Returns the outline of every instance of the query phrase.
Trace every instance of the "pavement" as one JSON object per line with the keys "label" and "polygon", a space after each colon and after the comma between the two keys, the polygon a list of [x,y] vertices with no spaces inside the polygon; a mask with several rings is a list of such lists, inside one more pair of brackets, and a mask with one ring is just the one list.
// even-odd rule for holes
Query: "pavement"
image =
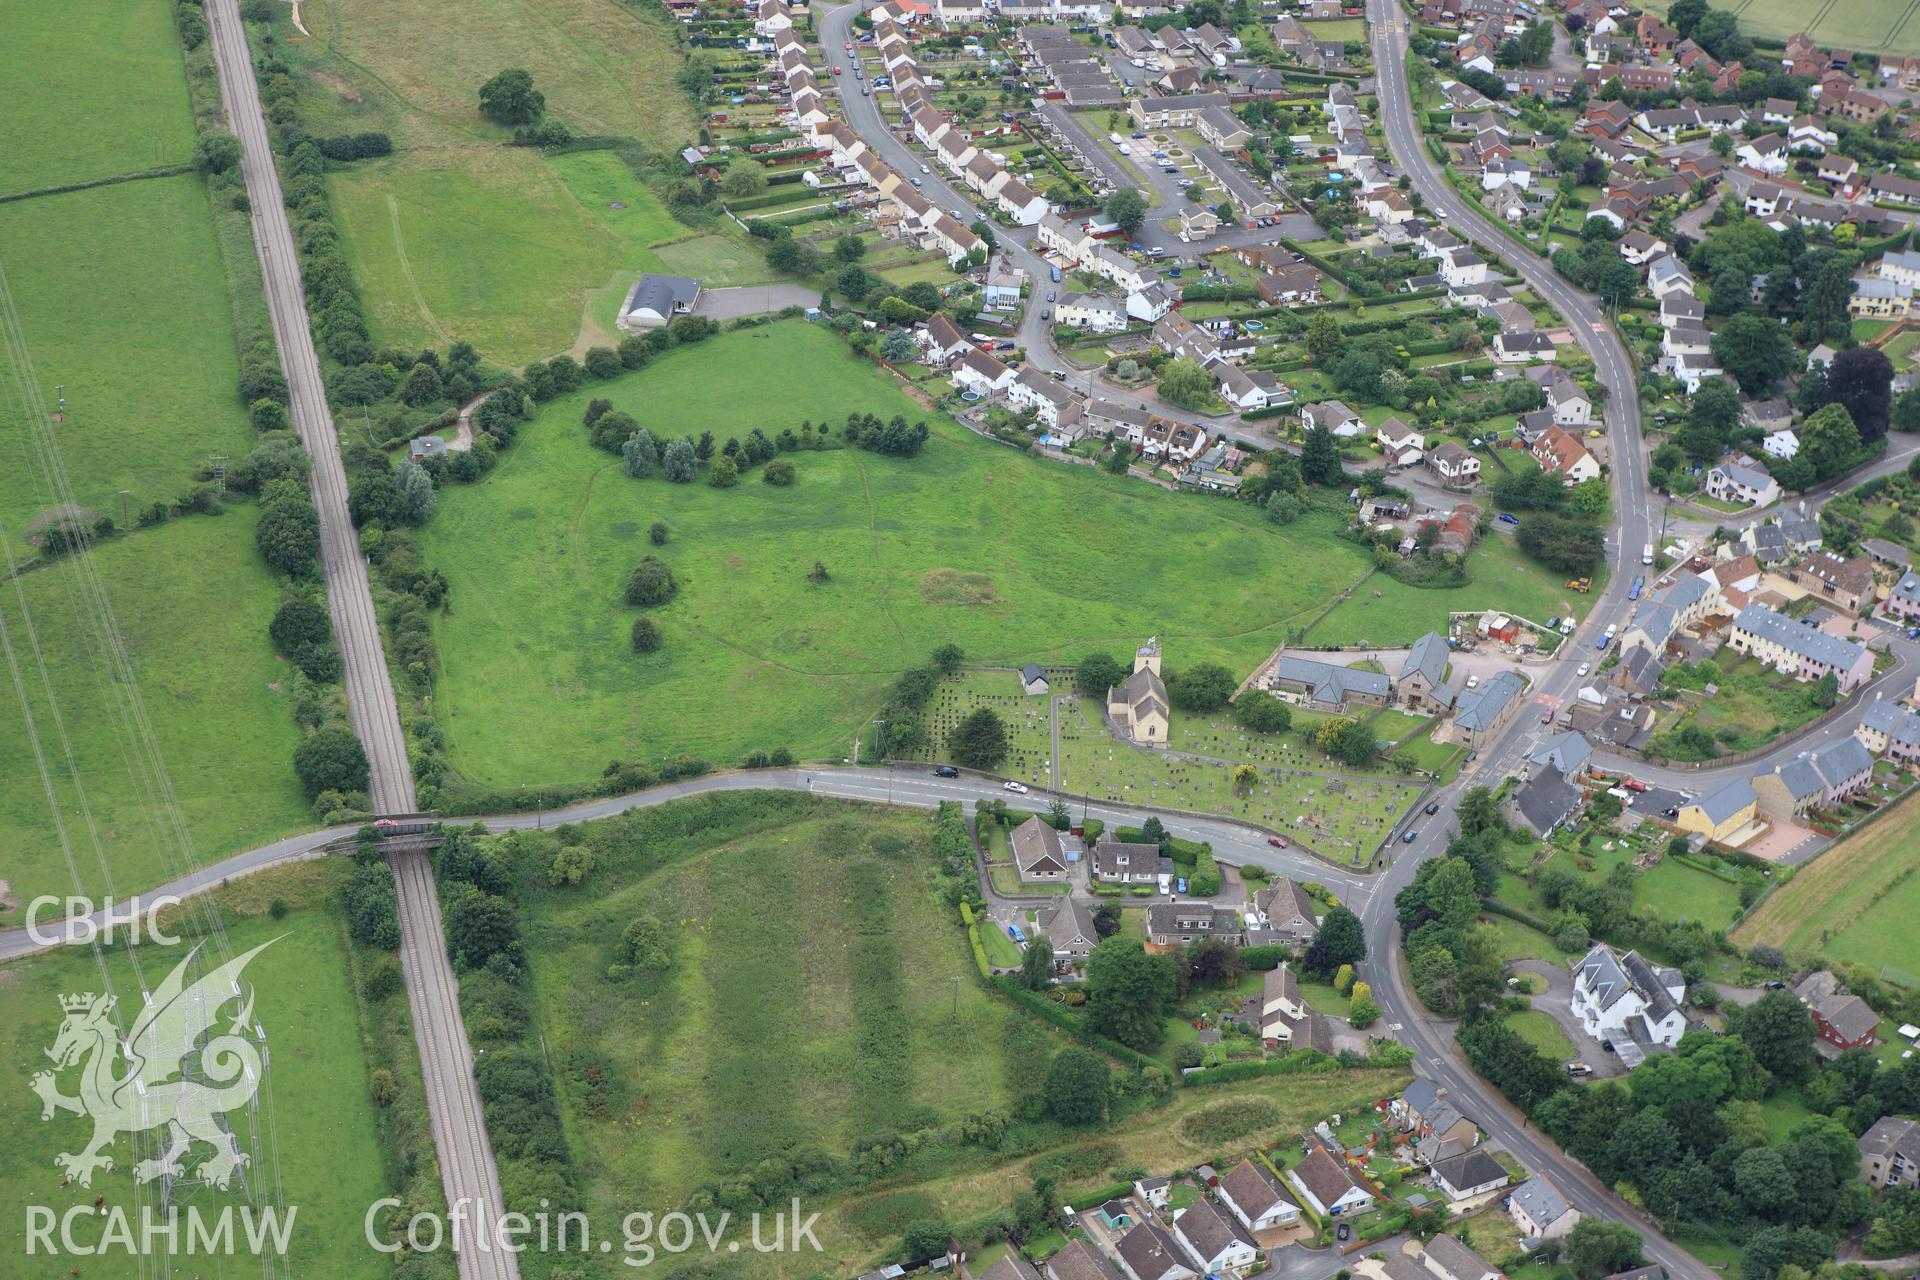
{"label": "pavement", "polygon": [[[347,482],[308,322],[303,284],[237,0],[207,0],[204,9],[229,125],[244,147],[241,164],[270,318],[289,389],[292,422],[313,463],[310,492],[319,516],[323,569],[333,630],[340,649],[350,722],[369,756],[371,800],[384,813],[412,812],[416,805],[411,768],[368,581],[368,570],[347,510]],[[483,1207],[495,1225],[504,1212],[494,1151],[487,1137],[453,972],[446,951],[431,866],[423,852],[395,854],[402,965],[445,1193],[450,1207]],[[461,1280],[518,1280],[517,1256],[500,1248],[477,1247],[472,1235],[455,1232]]]}

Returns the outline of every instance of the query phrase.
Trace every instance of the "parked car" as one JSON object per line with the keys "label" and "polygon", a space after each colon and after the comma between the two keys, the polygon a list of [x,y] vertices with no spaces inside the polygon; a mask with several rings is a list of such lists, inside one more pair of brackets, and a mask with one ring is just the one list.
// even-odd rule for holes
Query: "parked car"
{"label": "parked car", "polygon": [[1007,791],[1022,794],[1028,793],[1029,789],[1027,786],[1016,781],[1008,781],[1003,784],[1003,789]]}
{"label": "parked car", "polygon": [[1591,1066],[1585,1062],[1576,1061],[1566,1064],[1566,1070],[1570,1076],[1579,1077],[1587,1077],[1593,1074]]}
{"label": "parked car", "polygon": [[1470,690],[1478,688],[1480,678],[1476,675],[1469,675],[1466,681],[1465,688]]}
{"label": "parked car", "polygon": [[957,778],[960,774],[956,767],[949,765],[939,765],[933,770],[934,776],[945,778]]}
{"label": "parked car", "polygon": [[1049,290],[1046,297],[1047,302],[1051,303],[1055,301],[1055,291]]}
{"label": "parked car", "polygon": [[861,90],[862,96],[871,96],[870,90],[867,86],[863,85]]}
{"label": "parked car", "polygon": [[1520,523],[1519,519],[1511,514],[1501,513],[1497,518],[1498,522],[1510,526],[1517,527]]}

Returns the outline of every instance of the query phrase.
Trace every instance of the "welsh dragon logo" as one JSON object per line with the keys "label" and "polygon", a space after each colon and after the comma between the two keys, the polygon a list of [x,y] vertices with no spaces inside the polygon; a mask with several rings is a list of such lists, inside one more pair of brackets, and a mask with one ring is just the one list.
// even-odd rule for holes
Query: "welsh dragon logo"
{"label": "welsh dragon logo", "polygon": [[[90,1187],[95,1169],[113,1170],[114,1161],[103,1153],[119,1135],[164,1127],[166,1148],[158,1157],[139,1161],[133,1172],[137,1183],[183,1172],[183,1160],[196,1140],[215,1149],[198,1172],[222,1190],[250,1159],[218,1117],[249,1102],[260,1085],[261,1063],[257,1047],[241,1034],[252,1017],[253,992],[241,996],[240,973],[274,938],[186,985],[185,974],[199,946],[177,965],[150,998],[123,1041],[111,1019],[116,997],[88,992],[60,997],[65,1015],[53,1047],[46,1052],[56,1069],[35,1073],[29,1084],[43,1101],[42,1120],[52,1119],[57,1110],[92,1117],[95,1132],[83,1152],[56,1155],[55,1163],[82,1187]],[[77,1097],[60,1093],[55,1073],[80,1066]],[[208,1035],[224,1005],[242,1002],[222,1033]],[[220,1084],[176,1078],[196,1052],[203,1078]]]}

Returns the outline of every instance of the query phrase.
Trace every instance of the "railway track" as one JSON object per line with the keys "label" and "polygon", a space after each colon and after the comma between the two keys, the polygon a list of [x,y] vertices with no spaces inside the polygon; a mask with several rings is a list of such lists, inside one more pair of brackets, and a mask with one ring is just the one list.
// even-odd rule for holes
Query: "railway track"
{"label": "railway track", "polygon": [[[319,516],[321,556],[331,621],[342,658],[349,719],[368,756],[370,797],[378,812],[409,813],[417,807],[406,742],[399,718],[364,559],[347,509],[347,483],[307,315],[303,283],[237,0],[208,0],[204,7],[229,127],[243,145],[242,174],[253,212],[253,233],[272,325],[289,390],[291,419],[313,463],[309,492]],[[472,1069],[473,1057],[460,1015],[457,982],[446,953],[431,866],[424,852],[404,852],[390,858],[396,877],[403,968],[444,1190],[450,1209],[472,1221],[496,1226],[504,1212],[498,1174]],[[468,1247],[457,1250],[461,1280],[518,1280],[517,1256],[495,1248]],[[479,1244],[472,1229],[457,1244]]]}

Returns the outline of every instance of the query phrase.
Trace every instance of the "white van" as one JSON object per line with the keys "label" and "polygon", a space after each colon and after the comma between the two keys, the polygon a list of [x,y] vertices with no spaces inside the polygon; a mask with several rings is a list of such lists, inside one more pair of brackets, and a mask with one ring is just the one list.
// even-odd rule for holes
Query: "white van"
{"label": "white van", "polygon": [[1654,549],[1652,544],[1646,544],[1643,549],[1641,564],[1651,566],[1654,562]]}

